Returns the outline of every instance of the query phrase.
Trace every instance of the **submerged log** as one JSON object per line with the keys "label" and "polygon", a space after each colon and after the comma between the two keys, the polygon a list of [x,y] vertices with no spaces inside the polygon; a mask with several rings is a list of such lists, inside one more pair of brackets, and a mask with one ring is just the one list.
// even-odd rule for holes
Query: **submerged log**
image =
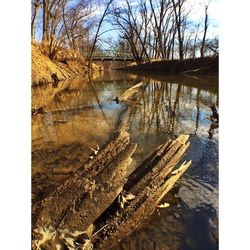
{"label": "submerged log", "polygon": [[143,84],[143,82],[141,82],[133,86],[123,93],[121,96],[115,98],[117,99],[114,99],[118,102],[125,102],[129,100],[131,98],[142,88]]}
{"label": "submerged log", "polygon": [[219,114],[217,109],[215,105],[213,105],[210,107],[212,111],[212,117],[211,118],[216,120],[217,123],[219,123]]}

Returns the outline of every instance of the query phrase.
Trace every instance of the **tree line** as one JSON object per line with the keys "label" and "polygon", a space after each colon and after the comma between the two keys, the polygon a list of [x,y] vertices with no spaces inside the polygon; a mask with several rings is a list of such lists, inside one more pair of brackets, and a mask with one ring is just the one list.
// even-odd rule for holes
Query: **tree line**
{"label": "tree line", "polygon": [[[54,57],[58,47],[63,47],[81,51],[88,49],[90,50],[91,31],[95,21],[91,15],[96,10],[94,5],[98,1],[84,0],[32,0],[32,9],[31,32],[32,41],[36,40],[36,37],[40,38],[44,46],[48,47],[50,56],[52,58]],[[39,34],[36,36],[35,31]]]}
{"label": "tree line", "polygon": [[[100,42],[108,42],[109,46],[122,51],[132,53],[134,58],[137,63],[148,61],[163,59],[179,59],[201,57],[218,55],[218,37],[211,39],[207,38],[207,34],[209,27],[209,5],[204,3],[204,15],[202,19],[199,23],[193,23],[190,18],[190,8],[187,0],[124,0],[121,5],[118,0],[108,0],[104,1],[96,0],[32,0],[31,37],[35,40],[35,32],[38,32],[44,45],[48,46],[52,59],[55,54],[58,47],[64,47],[76,50],[88,55],[91,60],[94,51],[100,49]],[[119,35],[113,43],[111,38],[102,38],[101,28],[104,21],[109,22]],[[97,19],[94,13],[99,12]],[[100,5],[104,10],[100,13]]]}

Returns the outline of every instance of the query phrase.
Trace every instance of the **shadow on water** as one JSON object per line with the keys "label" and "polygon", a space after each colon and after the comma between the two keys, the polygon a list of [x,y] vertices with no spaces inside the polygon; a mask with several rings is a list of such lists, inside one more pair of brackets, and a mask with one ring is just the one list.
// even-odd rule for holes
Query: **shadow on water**
{"label": "shadow on water", "polygon": [[177,76],[149,75],[135,75],[115,72],[114,74],[106,74],[91,81],[82,78],[78,78],[64,82],[59,82],[57,86],[48,85],[32,90],[32,108],[35,110],[43,106],[43,113],[38,113],[32,117],[32,192],[33,202],[37,201],[46,195],[47,190],[69,176],[87,160],[91,152],[90,147],[95,148],[96,145],[102,146],[109,140],[124,118],[123,114],[125,109],[122,103],[117,104],[113,99],[138,82],[143,81],[143,88],[137,95],[127,115],[127,128],[131,135],[131,140],[139,144],[134,155],[131,170],[153,152],[155,148],[170,138],[175,138],[180,134],[189,134],[191,145],[183,159],[192,159],[192,165],[179,182],[177,191],[165,200],[170,203],[170,208],[158,211],[138,230],[129,237],[118,244],[114,249],[160,249],[183,250],[188,249],[211,250],[218,249],[218,130],[210,119],[211,111],[210,106],[218,103],[218,79],[212,78],[195,79]]}
{"label": "shadow on water", "polygon": [[218,229],[217,213],[213,206],[205,204],[207,205],[197,207],[195,210],[190,213],[183,213],[183,220],[187,227],[188,236],[187,238],[188,240],[182,244],[181,249],[185,250],[200,249],[209,250],[213,250],[218,249],[218,238],[216,230]]}
{"label": "shadow on water", "polygon": [[218,240],[217,231],[218,223],[217,214],[213,207],[209,205],[202,205],[193,210],[189,209],[179,198],[178,205],[174,205],[167,210],[163,211],[157,211],[154,215],[154,217],[148,220],[139,231],[135,232],[126,239],[119,243],[119,245],[111,250],[120,249],[120,250],[131,249],[139,250],[141,249],[154,250],[159,249],[170,250],[174,249],[189,250],[214,250],[218,249]]}

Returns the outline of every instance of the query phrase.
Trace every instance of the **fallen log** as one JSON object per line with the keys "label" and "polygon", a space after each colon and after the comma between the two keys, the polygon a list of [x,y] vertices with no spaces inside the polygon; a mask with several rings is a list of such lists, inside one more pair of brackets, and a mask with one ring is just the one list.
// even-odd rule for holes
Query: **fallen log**
{"label": "fallen log", "polygon": [[[140,225],[149,215],[153,213],[159,203],[180,177],[190,165],[192,161],[185,162],[176,170],[172,172],[172,171],[178,163],[189,146],[188,140],[188,136],[182,135],[175,140],[168,142],[160,147],[133,172],[124,186],[123,195],[128,194],[135,196],[133,200],[124,205],[124,208],[113,205],[103,214],[97,223],[97,228],[104,228],[92,237],[92,242],[95,249],[107,249],[113,246],[120,240],[126,237]],[[102,222],[102,217],[104,218]]]}
{"label": "fallen log", "polygon": [[188,136],[184,135],[179,136],[176,140],[171,140],[161,146],[126,178],[127,174],[127,167],[136,148],[136,145],[131,143],[128,134],[124,131],[122,131],[104,147],[95,158],[88,162],[81,168],[70,178],[58,187],[39,204],[35,206],[37,211],[36,215],[33,219],[33,249],[52,249],[55,245],[65,246],[69,249],[75,249],[80,246],[83,249],[91,249],[93,244],[94,249],[107,249],[117,243],[117,241],[127,236],[137,228],[156,208],[163,198],[189,166],[191,162],[184,162],[178,169],[173,171],[187,149],[189,145]]}
{"label": "fallen log", "polygon": [[213,68],[212,66],[208,66],[210,67],[196,68],[198,69],[188,70],[180,72],[180,74],[189,74],[196,73],[201,71],[206,70]]}
{"label": "fallen log", "polygon": [[68,248],[75,249],[76,239],[85,233],[92,224],[114,200],[121,190],[126,181],[126,170],[131,161],[131,157],[136,148],[136,144],[130,142],[129,133],[122,131],[95,156],[96,157],[89,161],[70,178],[58,187],[41,202],[33,206],[34,211],[33,214],[33,249],[38,249],[48,241],[43,238],[51,240],[51,236],[63,239]]}
{"label": "fallen log", "polygon": [[121,95],[115,99],[118,103],[121,102],[125,102],[132,98],[142,87],[143,86],[143,82],[141,82],[133,86],[126,91]]}

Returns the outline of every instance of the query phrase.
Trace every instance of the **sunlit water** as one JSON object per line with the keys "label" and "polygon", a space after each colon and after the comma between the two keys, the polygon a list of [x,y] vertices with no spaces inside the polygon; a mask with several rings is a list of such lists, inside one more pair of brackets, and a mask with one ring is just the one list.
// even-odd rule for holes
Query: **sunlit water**
{"label": "sunlit water", "polygon": [[175,194],[165,199],[170,203],[169,209],[162,209],[158,211],[137,231],[117,245],[114,249],[171,249],[192,249],[207,250],[218,249],[218,128],[209,135],[211,110],[210,106],[218,103],[218,78],[203,78],[199,79],[176,76],[153,75],[141,76],[115,72],[105,74],[91,81],[82,78],[78,78],[63,82],[59,82],[58,86],[49,85],[32,89],[33,98],[32,103],[33,108],[43,107],[45,113],[33,116],[32,121],[32,192],[33,202],[40,200],[52,186],[70,175],[87,160],[91,152],[90,147],[101,146],[108,141],[122,120],[122,115],[125,111],[125,104],[117,104],[113,99],[138,82],[143,81],[143,89],[136,97],[136,105],[132,106],[128,120],[128,129],[131,135],[131,139],[138,144],[133,160],[132,167],[136,166],[160,145],[170,138],[174,138],[180,134],[189,134],[191,144],[184,158],[192,160],[192,165],[178,183]]}

